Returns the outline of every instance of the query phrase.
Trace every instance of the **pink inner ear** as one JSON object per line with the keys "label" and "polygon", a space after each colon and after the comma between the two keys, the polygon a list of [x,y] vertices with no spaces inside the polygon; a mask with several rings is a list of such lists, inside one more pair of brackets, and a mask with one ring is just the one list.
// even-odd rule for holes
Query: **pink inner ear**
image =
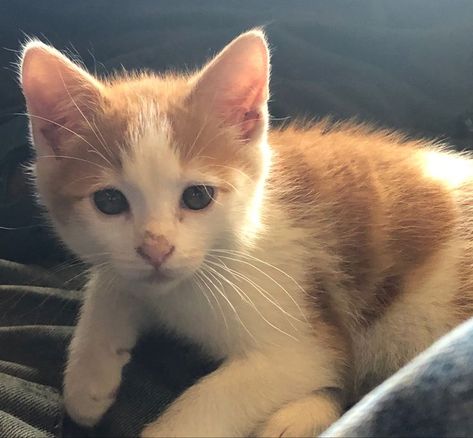
{"label": "pink inner ear", "polygon": [[249,141],[252,137],[257,126],[262,120],[262,116],[261,111],[257,110],[251,110],[247,111],[241,110],[239,113],[237,120],[235,120],[235,124],[238,124],[238,127],[241,133],[241,139],[245,141]]}
{"label": "pink inner ear", "polygon": [[269,52],[263,34],[259,31],[251,31],[242,35],[230,43],[203,71],[196,85],[195,95],[200,103],[207,110],[215,109],[228,125],[236,127],[240,132],[240,138],[246,141],[250,141],[262,126],[268,97],[269,69]]}
{"label": "pink inner ear", "polygon": [[[267,97],[266,89],[267,85],[264,81],[259,81],[262,83],[251,84],[250,87],[237,87],[233,91],[227,90],[221,92],[222,95],[217,100],[216,105],[218,106],[223,118],[227,121],[228,124],[237,127],[240,132],[240,138],[244,141],[250,141],[257,128],[263,119],[263,112]],[[227,97],[227,95],[234,93],[236,96]]]}
{"label": "pink inner ear", "polygon": [[251,139],[256,127],[262,120],[262,105],[264,105],[267,99],[267,91],[266,93],[267,84],[264,80],[259,83],[252,77],[244,79],[255,81],[248,87],[244,88],[240,86],[240,90],[234,92],[242,97],[222,102],[222,113],[230,123],[238,127],[241,133],[241,137],[245,142]]}
{"label": "pink inner ear", "polygon": [[42,136],[48,141],[51,148],[52,148],[55,155],[60,155],[61,153],[60,148],[62,131],[65,129],[58,125],[66,126],[66,118],[61,118],[54,123],[50,123],[46,122],[41,125],[40,131]]}
{"label": "pink inner ear", "polygon": [[22,85],[27,105],[28,111],[31,115],[31,122],[35,148],[47,153],[52,151],[56,154],[61,154],[61,149],[67,146],[68,140],[72,138],[84,122],[85,115],[91,117],[91,108],[97,107],[101,94],[101,84],[80,67],[73,63],[58,51],[39,42],[32,42],[25,49],[22,62]]}

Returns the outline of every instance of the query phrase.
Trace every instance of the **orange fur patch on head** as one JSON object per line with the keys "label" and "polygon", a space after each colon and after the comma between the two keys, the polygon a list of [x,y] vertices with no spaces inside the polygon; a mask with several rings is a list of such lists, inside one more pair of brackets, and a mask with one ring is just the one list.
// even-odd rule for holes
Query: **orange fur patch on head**
{"label": "orange fur patch on head", "polygon": [[[67,221],[68,214],[72,214],[74,202],[85,197],[107,180],[107,175],[120,173],[123,161],[132,156],[141,137],[150,126],[164,124],[169,128],[169,145],[180,159],[183,169],[193,167],[221,179],[221,191],[233,189],[237,173],[255,180],[262,167],[258,164],[259,151],[252,147],[264,135],[267,121],[266,106],[269,78],[269,54],[262,31],[254,30],[242,35],[233,41],[200,72],[190,75],[123,74],[106,81],[99,81],[56,50],[39,42],[29,42],[25,48],[22,61],[22,82],[31,118],[34,142],[38,152],[37,174],[40,181],[40,191],[48,197],[52,213],[61,221]],[[43,165],[44,160],[57,160],[57,165]],[[53,90],[44,94],[44,89]]]}
{"label": "orange fur patch on head", "polygon": [[168,114],[174,144],[183,168],[196,168],[205,173],[207,172],[221,180],[222,184],[221,189],[225,191],[234,190],[235,179],[243,174],[252,179],[256,180],[260,169],[260,164],[257,155],[258,151],[251,145],[244,144],[238,137],[234,129],[223,125],[219,119],[212,114],[204,111],[198,106],[192,105],[186,108],[177,108]]}
{"label": "orange fur patch on head", "polygon": [[[224,125],[219,118],[199,105],[189,103],[187,98],[192,88],[192,82],[188,77],[171,75],[167,76],[143,75],[117,78],[104,85],[102,105],[78,123],[69,139],[59,164],[42,174],[43,186],[50,195],[55,212],[61,220],[66,220],[75,201],[91,193],[100,183],[108,173],[120,173],[123,160],[130,156],[146,125],[150,123],[158,124],[164,120],[169,124],[172,145],[184,168],[193,167],[222,180],[222,191],[233,190],[236,176],[243,174],[255,180],[261,167],[255,155],[258,151],[249,150],[253,146],[245,144],[239,139],[234,127]],[[41,173],[41,161],[54,159],[52,153],[44,157],[39,157],[38,170]],[[146,108],[154,108],[152,112],[146,114]],[[157,120],[148,120],[153,116]]]}
{"label": "orange fur patch on head", "polygon": [[[158,118],[164,119],[163,113],[179,101],[189,88],[187,77],[171,75],[167,77],[163,77],[143,74],[117,77],[103,84],[101,104],[82,115],[63,147],[64,151],[55,158],[53,153],[38,155],[37,172],[41,177],[42,190],[48,193],[54,214],[62,221],[66,221],[68,215],[73,214],[73,204],[102,186],[111,174],[120,175],[123,161],[129,158],[147,123],[159,123]],[[47,165],[42,172],[44,160],[57,161],[56,165]],[[155,112],[148,114],[143,113],[148,108],[156,108]],[[155,114],[157,120],[146,120]]]}

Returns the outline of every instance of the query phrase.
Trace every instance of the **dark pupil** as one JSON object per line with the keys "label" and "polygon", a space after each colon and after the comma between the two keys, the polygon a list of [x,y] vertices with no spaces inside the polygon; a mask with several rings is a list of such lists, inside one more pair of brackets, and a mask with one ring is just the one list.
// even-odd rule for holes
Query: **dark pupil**
{"label": "dark pupil", "polygon": [[123,194],[119,190],[113,189],[106,189],[95,192],[93,196],[96,207],[103,213],[109,215],[116,215],[124,212],[128,210],[129,206],[127,200]]}
{"label": "dark pupil", "polygon": [[194,210],[198,210],[202,209],[206,207],[211,203],[214,193],[213,187],[209,186],[199,185],[191,186],[185,189],[182,196],[182,200],[184,205],[188,208]]}

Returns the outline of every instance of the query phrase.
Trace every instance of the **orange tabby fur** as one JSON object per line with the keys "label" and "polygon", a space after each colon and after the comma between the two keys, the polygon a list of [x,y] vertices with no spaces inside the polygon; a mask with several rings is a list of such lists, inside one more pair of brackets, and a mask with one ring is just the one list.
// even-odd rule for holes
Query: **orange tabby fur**
{"label": "orange tabby fur", "polygon": [[[418,272],[428,270],[428,262],[456,232],[465,219],[456,207],[448,190],[440,182],[427,178],[422,171],[422,161],[418,154],[419,149],[435,147],[424,140],[409,140],[396,133],[350,123],[333,124],[324,121],[317,123],[292,123],[270,131],[269,142],[278,156],[268,185],[285,188],[278,195],[294,223],[308,230],[326,221],[331,250],[340,256],[343,269],[337,281],[342,281],[344,294],[326,297],[318,279],[310,289],[313,305],[327,313],[331,326],[347,336],[350,330],[363,330],[382,315],[399,294],[405,293],[405,281]],[[122,151],[131,148],[131,139],[139,124],[143,103],[155,102],[166,115],[175,135],[174,140],[184,164],[195,158],[200,159],[203,167],[209,166],[220,175],[230,191],[235,168],[252,178],[252,163],[229,148],[222,147],[222,143],[234,141],[233,132],[219,126],[196,108],[185,106],[190,86],[187,77],[173,76],[143,76],[120,77],[106,84],[107,101],[95,121],[97,129],[108,142],[105,149],[85,123],[75,130],[113,163],[113,167],[90,149],[76,148],[73,156],[85,161],[68,161],[48,176],[50,187],[45,189],[54,196],[53,204],[61,220],[67,221],[73,210],[74,201],[91,192],[97,181],[97,165],[119,172]],[[473,314],[473,290],[469,265],[465,264],[462,287],[452,304],[452,312],[459,315],[452,325]],[[324,217],[314,220],[313,205],[325,205]]]}
{"label": "orange tabby fur", "polygon": [[[286,229],[300,233],[297,255],[306,254],[304,270],[311,272],[302,284],[307,293],[304,304],[310,316],[311,332],[331,360],[336,382],[357,397],[365,386],[370,387],[394,371],[439,336],[473,314],[472,237],[473,167],[469,158],[455,157],[431,141],[406,139],[399,134],[352,123],[331,124],[324,121],[317,123],[292,123],[269,131],[267,140],[273,153],[261,217],[262,229],[279,226],[274,217],[287,219]],[[121,174],[124,163],[140,153],[136,146],[150,119],[160,120],[182,168],[193,167],[211,171],[219,180],[220,197],[231,196],[242,176],[256,184],[263,165],[250,144],[239,138],[239,126],[226,126],[216,114],[202,109],[203,102],[193,95],[203,70],[197,75],[122,75],[100,83],[100,96],[87,97],[88,105],[81,105],[93,121],[94,130],[85,118],[79,118],[72,136],[59,131],[59,148],[67,149],[68,158],[60,165],[42,165],[43,160],[62,160],[39,153],[36,171],[39,191],[57,223],[66,224],[74,220],[77,204],[103,185],[109,174]],[[327,409],[325,426],[336,417],[339,408],[321,392],[320,398],[300,398],[293,409]],[[420,319],[410,333],[403,319],[415,318],[418,310],[439,314],[439,323]],[[437,168],[438,162],[465,167],[464,179],[449,178],[448,169]],[[401,339],[418,334],[420,340],[404,348]],[[276,410],[272,425],[286,417]],[[262,232],[262,248],[273,237]],[[183,221],[189,211],[181,211],[178,221]],[[83,89],[73,94],[79,103]],[[264,39],[260,32],[247,37]],[[53,50],[40,46],[29,50]],[[384,348],[387,337],[393,344]],[[424,305],[427,296],[426,310],[415,307]]]}

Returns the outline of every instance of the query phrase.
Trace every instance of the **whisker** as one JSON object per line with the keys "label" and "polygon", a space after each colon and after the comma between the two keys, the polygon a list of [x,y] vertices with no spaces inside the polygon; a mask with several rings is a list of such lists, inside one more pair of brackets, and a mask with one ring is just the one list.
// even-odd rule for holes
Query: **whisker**
{"label": "whisker", "polygon": [[225,168],[236,171],[237,172],[246,178],[250,181],[253,181],[251,177],[240,169],[230,166],[222,164],[209,164],[205,167],[220,167]]}
{"label": "whisker", "polygon": [[296,341],[300,341],[298,339],[280,328],[269,321],[262,313],[257,307],[254,303],[242,289],[229,280],[222,274],[215,269],[209,266],[206,267],[213,273],[218,276],[224,281],[232,287],[242,299],[244,301],[251,305],[260,317],[270,326],[274,329]]}
{"label": "whisker", "polygon": [[212,310],[212,311],[215,315],[215,309],[208,296],[200,283],[202,281],[199,276],[198,272],[196,272],[193,274],[193,278],[194,282],[191,284],[194,285],[192,286],[197,285],[200,290],[207,301]]}
{"label": "whisker", "polygon": [[187,151],[186,156],[185,158],[188,159],[196,144],[208,122],[208,115],[207,115],[204,121],[195,138],[191,146]]}
{"label": "whisker", "polygon": [[269,263],[250,254],[240,251],[236,250],[224,249],[213,249],[210,251],[227,253],[232,254],[235,256],[239,256],[248,258],[274,269],[292,281],[305,295],[309,295],[307,291],[291,276],[276,266]]}
{"label": "whisker", "polygon": [[77,157],[70,156],[64,155],[40,155],[42,156],[38,156],[38,160],[46,158],[53,159],[59,158],[76,160],[79,161],[84,162],[97,167],[105,171],[109,170],[103,166],[100,165],[91,161]]}
{"label": "whisker", "polygon": [[[95,151],[98,152],[94,146],[86,139],[81,135],[67,127],[53,120],[40,116],[29,113],[25,112],[27,113],[15,113],[12,115],[27,116],[25,117],[36,118],[45,121],[66,130],[80,139],[88,145]],[[102,156],[102,158],[106,161],[111,165],[111,163]],[[63,158],[65,157],[57,156],[53,156],[59,158]],[[101,168],[105,169],[107,168],[103,167]]]}
{"label": "whisker", "polygon": [[[80,181],[86,180],[89,179],[94,179],[98,181],[101,181],[101,178],[97,175],[90,175],[82,177],[69,182],[63,187],[67,187],[66,188]],[[100,187],[99,183],[97,186]]]}
{"label": "whisker", "polygon": [[0,230],[7,231],[13,231],[26,229],[30,229],[37,228],[42,226],[41,224],[37,224],[35,225],[31,225],[15,227],[8,227],[0,226]]}
{"label": "whisker", "polygon": [[204,267],[202,267],[200,272],[214,287],[215,289],[219,294],[227,303],[235,315],[235,316],[243,328],[253,340],[257,342],[256,339],[243,322],[240,317],[234,306],[231,302],[225,295],[223,291],[219,289],[209,276],[207,274],[211,276],[215,279],[217,278],[216,277]]}
{"label": "whisker", "polygon": [[[228,279],[222,274],[212,267],[207,264],[206,264],[206,268],[215,274],[224,281],[232,287],[238,293],[239,293],[238,288],[241,292],[241,289]],[[255,304],[253,302],[246,294],[242,292],[241,298],[244,302],[253,307],[256,308]],[[206,263],[210,263],[209,262],[208,259]],[[222,284],[221,281],[220,284]]]}
{"label": "whisker", "polygon": [[[290,313],[285,310],[282,306],[272,299],[271,295],[255,282],[248,277],[241,273],[228,267],[225,264],[222,266],[218,263],[210,261],[207,262],[210,263],[214,265],[214,266],[218,266],[222,267],[235,277],[248,283],[254,288],[268,301],[278,309],[284,314],[294,320],[298,322],[304,322]],[[289,321],[295,330],[297,328]],[[213,257],[219,259],[215,256],[211,256],[209,253],[209,256]]]}
{"label": "whisker", "polygon": [[92,122],[96,130],[100,136],[103,142],[102,144],[105,150],[109,156],[111,156],[113,155],[111,149],[107,143],[104,137],[97,126],[97,125],[96,121],[92,119]]}
{"label": "whisker", "polygon": [[[218,299],[210,287],[207,283],[203,277],[202,279],[200,275],[195,279],[199,279],[211,294],[213,298],[216,302],[219,308],[220,313],[224,323],[226,332],[228,333],[229,329],[228,322],[225,316],[225,314],[219,300]],[[214,311],[214,315],[216,315],[215,309],[212,305],[209,299],[209,303]],[[208,298],[203,289],[201,289],[204,294],[206,296],[207,300]],[[197,283],[199,287],[201,286]],[[197,271],[196,274],[198,274]]]}
{"label": "whisker", "polygon": [[[61,72],[59,72],[62,82],[67,93],[72,102],[80,114],[86,122],[88,125],[90,129],[94,134],[97,139],[106,150],[106,146],[98,136],[97,132],[94,130],[91,124],[83,112],[79,107],[70,92],[65,82]],[[93,146],[89,143],[93,150],[111,166],[113,167],[111,162]]]}

